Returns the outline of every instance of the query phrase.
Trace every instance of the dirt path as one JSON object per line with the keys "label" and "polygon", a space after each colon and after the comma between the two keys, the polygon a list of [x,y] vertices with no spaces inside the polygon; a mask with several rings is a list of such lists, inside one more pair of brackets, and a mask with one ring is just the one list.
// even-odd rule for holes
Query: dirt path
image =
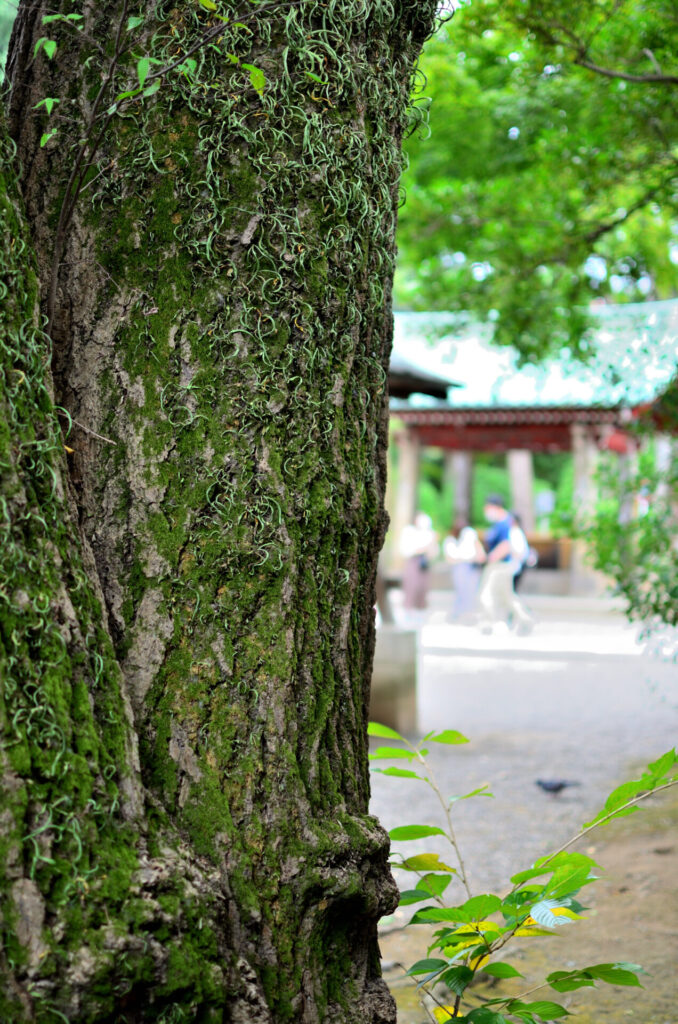
{"label": "dirt path", "polygon": [[[541,622],[531,637],[519,638],[511,634],[483,637],[474,629],[445,625],[442,608],[434,608],[421,632],[420,730],[458,728],[472,740],[467,746],[431,750],[434,769],[445,794],[467,792],[487,780],[496,798],[464,801],[454,806],[457,830],[474,892],[504,891],[508,877],[564,841],[598,810],[610,789],[675,743],[678,723],[678,670],[674,664],[648,655],[636,642],[636,630],[594,603],[582,609],[562,600],[541,607]],[[516,966],[527,975],[579,964],[623,960],[642,963],[652,975],[644,990],[609,989],[571,993],[557,1000],[578,1009],[581,1024],[634,1020],[644,1024],[678,1024],[675,983],[678,864],[678,801],[653,797],[649,810],[596,834],[584,846],[606,869],[605,879],[586,891],[591,908],[589,919],[519,955]],[[441,824],[435,800],[421,783],[376,776],[373,785],[373,809],[388,828],[404,823]],[[383,936],[382,951],[385,960],[411,963],[425,954],[426,936],[421,926]],[[427,1020],[408,983],[399,985],[397,968],[388,975],[400,1003],[400,1024],[418,1024]],[[581,783],[557,797],[546,796],[534,783],[539,778],[566,778]],[[432,849],[447,852],[430,839],[401,845],[406,854]],[[382,926],[386,932],[410,919],[408,907]]]}

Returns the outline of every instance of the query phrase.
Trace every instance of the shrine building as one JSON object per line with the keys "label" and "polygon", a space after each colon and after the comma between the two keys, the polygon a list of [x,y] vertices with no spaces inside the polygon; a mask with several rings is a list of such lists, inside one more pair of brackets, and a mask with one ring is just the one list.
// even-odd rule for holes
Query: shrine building
{"label": "shrine building", "polygon": [[[574,507],[583,512],[595,501],[594,469],[600,450],[614,450],[622,460],[634,458],[635,448],[631,436],[626,432],[638,409],[653,403],[675,377],[678,360],[678,300],[632,304],[601,305],[592,310],[591,357],[587,362],[572,359],[567,351],[538,364],[519,365],[516,351],[491,346],[489,329],[447,313],[395,313],[394,350],[390,374],[391,416],[399,426],[392,436],[398,450],[398,487],[386,497],[391,517],[391,530],[397,535],[416,513],[421,453],[428,446],[442,450],[454,485],[454,505],[449,518],[470,519],[473,454],[478,453],[505,453],[510,486],[509,500],[529,537],[535,530],[533,454],[540,452],[572,452],[574,467]],[[659,433],[654,441],[657,459],[671,458],[671,442]],[[572,567],[574,574],[581,569],[579,556]]]}

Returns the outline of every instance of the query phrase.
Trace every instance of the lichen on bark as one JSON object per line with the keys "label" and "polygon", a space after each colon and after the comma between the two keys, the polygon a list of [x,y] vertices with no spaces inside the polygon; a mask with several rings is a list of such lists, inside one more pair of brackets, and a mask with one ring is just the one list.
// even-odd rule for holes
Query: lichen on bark
{"label": "lichen on bark", "polygon": [[[247,11],[246,28],[226,26],[217,45],[192,49],[215,21],[205,7],[150,4],[112,83],[112,93],[130,87],[140,53],[164,66],[191,52],[197,65],[170,74],[155,97],[125,105],[107,128],[61,253],[52,328],[53,394],[70,419],[68,469],[49,394],[45,400],[53,497],[40,492],[35,507],[55,505],[37,574],[49,563],[55,583],[35,614],[71,605],[76,669],[57,659],[45,706],[63,709],[75,820],[86,866],[68,932],[51,879],[76,843],[58,816],[47,820],[32,810],[30,836],[17,818],[17,838],[38,850],[39,870],[18,873],[23,919],[40,921],[49,952],[20,943],[19,960],[34,957],[32,969],[5,964],[28,1018],[40,1016],[29,986],[42,985],[50,1006],[84,1021],[130,1012],[130,1020],[161,1020],[171,1009],[187,1019],[364,1022],[391,1021],[394,1009],[379,978],[375,922],[394,904],[385,833],[368,814],[366,713],[374,636],[374,575],[385,524],[386,368],[391,340],[390,294],[400,157],[413,63],[436,11],[429,1],[301,0]],[[10,127],[19,148],[22,190],[45,296],[60,204],[79,130],[122,10],[117,3],[63,3],[83,16],[83,33],[67,37],[57,22],[60,60],[32,59],[46,2],[21,7],[11,57]],[[60,97],[66,118],[58,141],[39,148],[40,126],[31,112],[44,95]],[[49,815],[67,785],[41,763]],[[245,66],[252,64],[266,73],[263,94],[252,86]],[[37,280],[23,317],[36,327]],[[21,798],[31,804],[25,763]],[[224,3],[233,23],[241,14],[237,4]],[[37,756],[26,733],[27,758]]]}

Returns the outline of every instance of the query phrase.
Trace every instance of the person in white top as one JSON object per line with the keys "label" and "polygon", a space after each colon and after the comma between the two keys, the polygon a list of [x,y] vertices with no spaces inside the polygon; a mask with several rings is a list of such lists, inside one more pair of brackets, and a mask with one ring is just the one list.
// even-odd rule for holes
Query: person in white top
{"label": "person in white top", "polygon": [[474,612],[476,608],[480,577],[480,571],[486,557],[485,552],[477,532],[464,519],[457,519],[443,543],[443,553],[446,560],[451,566],[451,572],[454,591],[454,603],[449,617],[451,621],[455,621]]}
{"label": "person in white top", "polygon": [[433,529],[431,517],[422,512],[418,512],[413,523],[405,527],[402,532],[399,545],[400,554],[405,558],[402,583],[404,595],[403,605],[407,610],[427,608],[427,596],[429,584],[429,563],[438,555],[438,545],[437,536]]}

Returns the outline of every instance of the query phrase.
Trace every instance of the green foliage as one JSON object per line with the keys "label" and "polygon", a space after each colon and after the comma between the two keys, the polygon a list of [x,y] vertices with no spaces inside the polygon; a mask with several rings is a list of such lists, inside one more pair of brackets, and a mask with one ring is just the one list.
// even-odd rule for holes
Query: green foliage
{"label": "green foliage", "polygon": [[[619,456],[610,453],[600,460],[597,475],[598,499],[593,516],[579,522],[579,529],[589,542],[593,564],[615,580],[616,590],[627,602],[627,615],[643,622],[648,630],[678,625],[678,550],[675,543],[678,532],[678,461],[673,453],[665,466],[655,460],[656,445],[645,443],[635,466],[620,464]],[[641,431],[639,439],[642,444],[646,440]],[[660,443],[675,445],[665,439]],[[664,401],[669,400],[673,387]]]}
{"label": "green foliage", "polygon": [[415,135],[408,144],[410,167],[404,178],[407,197],[399,227],[400,268],[395,282],[398,301],[409,308],[463,310],[494,321],[496,342],[516,345],[524,358],[531,359],[566,346],[584,356],[587,350],[585,306],[597,296],[628,300],[675,295],[674,228],[677,213],[675,151],[678,129],[673,108],[677,78],[678,18],[673,0],[647,4],[639,0],[576,0],[472,0],[428,43],[421,61],[426,96],[432,97],[430,138]]}
{"label": "green foliage", "polygon": [[485,498],[490,494],[499,494],[504,496],[509,503],[511,499],[511,492],[509,475],[503,456],[493,456],[480,454],[474,457],[471,500],[471,523],[478,528],[486,529],[488,525],[484,513]]}
{"label": "green foliage", "polygon": [[[417,776],[429,785],[439,801],[446,824],[444,829],[426,825],[400,826],[390,831],[392,841],[405,841],[443,834],[458,865],[456,869],[441,862],[438,854],[426,853],[407,858],[394,853],[392,866],[419,875],[417,886],[401,893],[401,906],[428,903],[414,913],[408,924],[427,923],[440,925],[428,950],[428,956],[412,965],[406,973],[418,979],[418,987],[427,991],[440,984],[455,995],[455,1003],[445,1006],[435,994],[435,1020],[487,1024],[518,1022],[533,1024],[569,1016],[567,1009],[553,1000],[524,1001],[524,997],[544,987],[563,993],[602,983],[638,988],[641,966],[626,962],[596,964],[576,969],[551,971],[544,983],[520,995],[483,999],[483,1006],[471,1008],[467,996],[479,973],[498,979],[523,977],[513,965],[493,957],[517,939],[551,935],[559,928],[581,918],[580,890],[595,881],[597,865],[588,855],[569,849],[592,829],[633,811],[650,794],[678,785],[678,757],[673,749],[647,766],[640,778],[617,787],[607,799],[603,808],[578,834],[553,853],[538,859],[531,867],[513,875],[506,895],[473,894],[468,884],[466,871],[450,815],[450,807],[455,798],[445,798],[436,782],[423,745],[429,742],[456,743],[460,734],[450,731],[429,734],[415,746],[391,729],[370,722],[369,734],[399,740],[399,747],[379,748],[370,756],[375,760],[404,756],[421,766],[422,774]],[[454,881],[462,888],[463,903],[446,903],[442,896]]]}
{"label": "green foliage", "polygon": [[16,11],[15,7],[5,0],[5,2],[0,2],[0,82],[2,79],[12,27],[15,19]]}
{"label": "green foliage", "polygon": [[[446,536],[452,524],[454,501],[453,481],[444,479],[443,468],[443,453],[437,449],[425,448],[422,453],[417,496],[417,508],[430,515],[439,538]],[[563,530],[565,523],[570,524],[572,513],[572,493],[573,483],[572,460],[570,453],[543,453],[535,458],[534,494],[547,490],[556,492],[555,514],[549,518],[549,527],[554,530]],[[510,479],[503,454],[493,455],[474,452],[473,464],[470,521],[478,529],[484,530],[487,526],[484,516],[484,502],[487,494],[500,493],[511,501]],[[397,452],[390,478],[397,481]]]}

